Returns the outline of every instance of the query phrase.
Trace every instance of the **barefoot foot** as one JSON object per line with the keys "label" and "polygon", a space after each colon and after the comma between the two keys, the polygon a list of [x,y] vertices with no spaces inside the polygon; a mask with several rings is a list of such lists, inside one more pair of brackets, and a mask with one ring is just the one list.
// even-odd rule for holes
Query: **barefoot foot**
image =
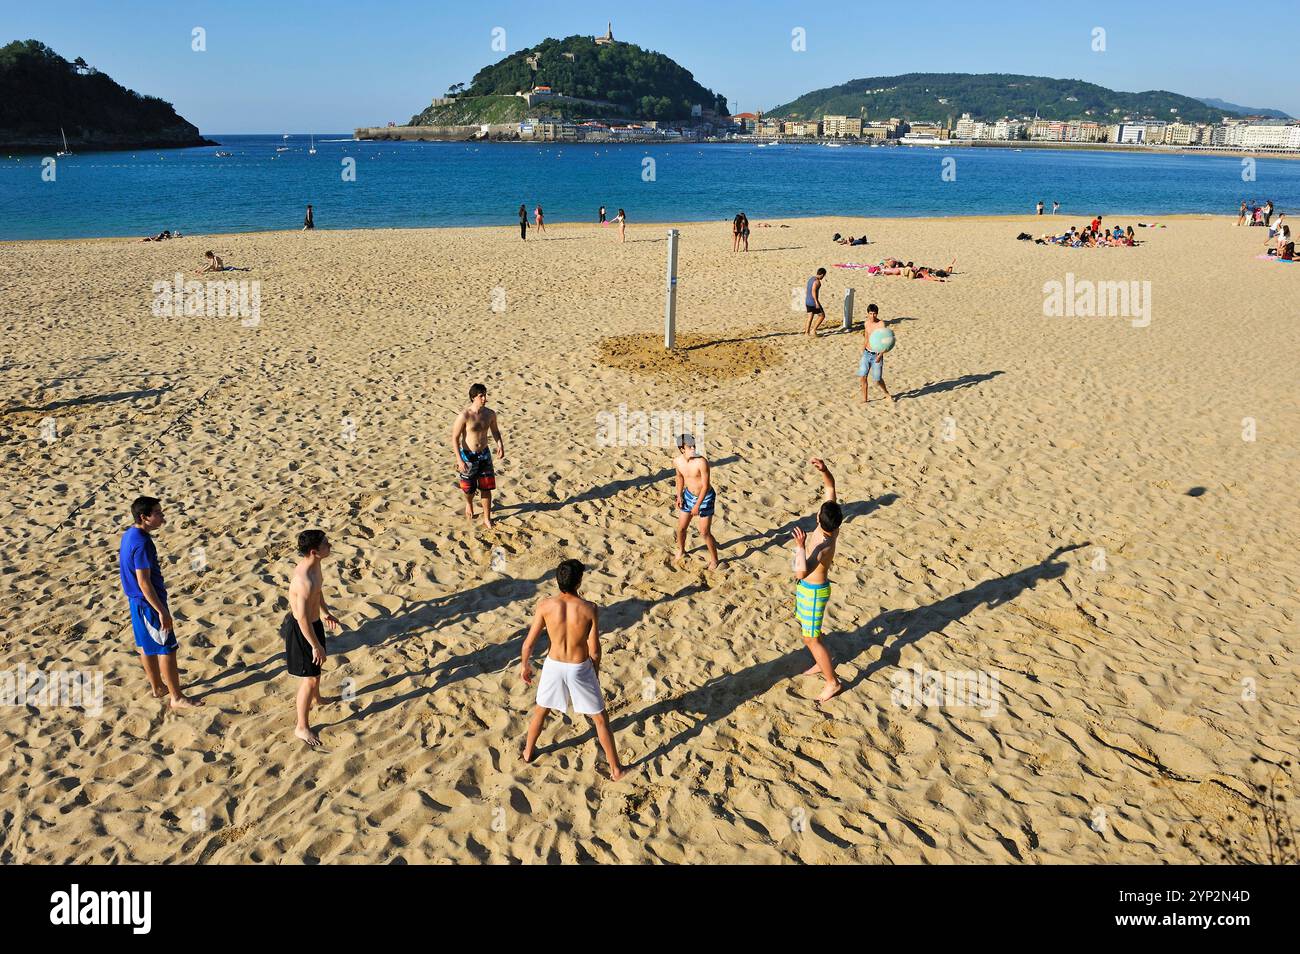
{"label": "barefoot foot", "polygon": [[837,679],[833,684],[829,684],[820,696],[815,700],[819,703],[824,703],[838,694],[843,690],[843,684]]}
{"label": "barefoot foot", "polygon": [[299,739],[310,747],[319,747],[321,742],[318,736],[308,728],[296,728],[294,734]]}
{"label": "barefoot foot", "polygon": [[170,707],[173,709],[186,709],[202,707],[205,704],[203,700],[193,699],[181,695],[170,700]]}

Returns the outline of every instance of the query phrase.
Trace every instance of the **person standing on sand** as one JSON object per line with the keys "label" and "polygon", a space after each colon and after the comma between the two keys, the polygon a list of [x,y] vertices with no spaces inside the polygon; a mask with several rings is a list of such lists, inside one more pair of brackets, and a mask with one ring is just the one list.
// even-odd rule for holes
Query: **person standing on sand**
{"label": "person standing on sand", "polygon": [[626,215],[624,210],[620,208],[613,222],[619,226],[620,242],[625,243]]}
{"label": "person standing on sand", "polygon": [[817,338],[817,330],[827,317],[820,301],[820,292],[823,280],[826,274],[826,268],[819,268],[814,276],[809,278],[806,285],[805,305],[808,316],[804,333]]}
{"label": "person standing on sand", "polygon": [[537,689],[536,700],[521,757],[526,764],[533,761],[536,743],[550,709],[566,712],[571,706],[573,711],[590,717],[609,766],[611,778],[617,782],[626,771],[619,761],[606,713],[599,677],[601,651],[598,628],[598,608],[576,594],[586,567],[579,561],[567,558],[557,566],[556,577],[560,594],[539,601],[522,648],[520,674],[525,685],[531,686],[534,676],[530,658],[544,626],[549,639],[549,649]]}
{"label": "person standing on sand", "polygon": [[1246,222],[1248,214],[1248,209],[1246,201],[1242,200],[1239,211],[1239,217],[1236,225],[1241,226]]}
{"label": "person standing on sand", "polygon": [[471,525],[474,519],[473,495],[476,489],[481,493],[483,504],[483,526],[491,530],[491,495],[495,487],[495,475],[488,435],[496,440],[498,456],[504,460],[504,447],[496,412],[486,406],[487,390],[485,385],[476,383],[469,390],[469,405],[458,415],[453,428],[453,443],[459,486],[465,497],[465,514]]}
{"label": "person standing on sand", "polygon": [[864,322],[863,352],[858,369],[858,374],[861,380],[863,403],[869,403],[868,392],[868,379],[875,381],[888,399],[893,403],[898,399],[890,394],[883,380],[883,371],[884,355],[873,352],[870,348],[870,336],[875,331],[885,329],[887,325],[879,318],[879,308],[874,302],[867,307],[867,316]]}
{"label": "person standing on sand", "polygon": [[699,530],[709,554],[708,569],[717,569],[718,557],[716,542],[711,532],[711,524],[715,509],[716,493],[711,484],[709,463],[704,456],[696,453],[696,441],[692,434],[681,434],[677,440],[679,453],[674,462],[676,473],[676,509],[679,515],[676,533],[676,551],[674,560],[679,561],[685,558],[685,536],[692,517],[699,516]]}
{"label": "person standing on sand", "polygon": [[1054,200],[1052,206],[1052,214],[1055,215],[1059,212],[1060,205],[1059,201]]}
{"label": "person standing on sand", "polygon": [[527,237],[527,230],[529,226],[526,205],[521,203],[519,210],[519,226],[521,239],[526,241]]}
{"label": "person standing on sand", "polygon": [[134,524],[124,532],[119,546],[119,572],[121,585],[127,598],[134,639],[154,698],[168,696],[170,706],[176,710],[204,705],[204,701],[188,699],[181,690],[176,658],[178,642],[174,632],[174,622],[169,610],[166,590],[152,533],[166,522],[160,501],[155,497],[139,496],[130,505]]}
{"label": "person standing on sand", "polygon": [[599,209],[598,216],[598,224],[604,225],[607,221],[606,216],[606,207],[602,205]]}
{"label": "person standing on sand", "polygon": [[538,204],[535,208],[534,214],[536,231],[540,234],[545,233],[544,216],[542,207]]}
{"label": "person standing on sand", "polygon": [[834,479],[823,460],[815,458],[809,462],[821,474],[824,485],[824,500],[817,514],[817,527],[810,536],[797,526],[792,533],[795,544],[792,567],[796,582],[795,610],[805,644],[815,663],[803,675],[821,674],[826,682],[826,688],[816,701],[822,703],[837,695],[844,688],[836,675],[830,653],[821,642],[824,615],[830,592],[828,576],[835,554],[843,513],[837,499]]}
{"label": "person standing on sand", "polygon": [[322,530],[306,530],[299,534],[297,543],[300,559],[291,578],[288,595],[289,611],[282,623],[280,633],[285,645],[286,672],[301,679],[296,698],[296,724],[294,735],[310,747],[318,747],[321,741],[309,725],[309,714],[312,707],[328,701],[320,695],[321,670],[326,658],[325,626],[336,632],[340,626],[338,620],[329,612],[323,594],[323,579],[321,561],[331,555],[331,547]]}
{"label": "person standing on sand", "polygon": [[1036,214],[1041,217],[1044,213],[1044,204],[1042,200],[1039,200],[1036,205]]}
{"label": "person standing on sand", "polygon": [[307,204],[303,227],[303,230],[314,230],[314,220],[313,205]]}

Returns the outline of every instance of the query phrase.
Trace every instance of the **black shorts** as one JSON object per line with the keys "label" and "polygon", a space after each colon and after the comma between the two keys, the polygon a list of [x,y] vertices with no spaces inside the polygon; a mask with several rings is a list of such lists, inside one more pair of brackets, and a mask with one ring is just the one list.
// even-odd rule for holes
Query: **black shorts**
{"label": "black shorts", "polygon": [[[281,635],[284,640],[287,670],[289,674],[304,677],[320,677],[321,667],[313,662],[313,652],[310,644],[301,633],[298,622],[291,612],[285,618],[281,627]],[[318,620],[313,623],[313,631],[323,647],[327,644],[323,622]]]}
{"label": "black shorts", "polygon": [[814,305],[806,305],[806,310],[809,315],[816,315],[818,314],[825,315],[824,309],[822,307]]}

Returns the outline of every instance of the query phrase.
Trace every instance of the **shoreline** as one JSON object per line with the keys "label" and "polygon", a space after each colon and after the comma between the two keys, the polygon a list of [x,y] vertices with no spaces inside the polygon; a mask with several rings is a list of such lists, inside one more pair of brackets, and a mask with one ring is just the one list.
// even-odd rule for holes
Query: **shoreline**
{"label": "shoreline", "polygon": [[[800,216],[784,216],[754,221],[788,225],[846,221],[875,223],[896,222],[923,223],[1010,222],[1024,220],[1056,220],[1068,223],[1074,215],[1090,219],[1098,211],[1107,219],[1130,219],[1134,225],[1139,220],[1180,220],[1233,219],[1236,213],[1186,212],[1163,213],[1155,212],[1110,212],[1103,209],[1084,212],[1037,215],[1033,213],[980,213],[943,216],[927,215],[905,216],[866,216],[847,214],[831,214]],[[404,233],[425,231],[443,233],[459,230],[480,232],[515,231],[518,223],[503,219],[502,223],[491,225],[390,226],[331,228],[318,226],[316,232],[369,234],[386,231]],[[133,234],[61,238],[0,239],[0,246],[45,243],[60,245],[79,242],[138,242],[142,236]],[[173,241],[195,238],[213,239],[278,235],[302,232],[301,227],[227,232],[202,232],[186,233]],[[650,227],[677,228],[705,225],[730,225],[730,217],[714,219],[644,221],[629,225],[629,232]],[[546,221],[547,228],[600,227],[598,223],[587,221]],[[530,239],[536,243],[546,239]]]}

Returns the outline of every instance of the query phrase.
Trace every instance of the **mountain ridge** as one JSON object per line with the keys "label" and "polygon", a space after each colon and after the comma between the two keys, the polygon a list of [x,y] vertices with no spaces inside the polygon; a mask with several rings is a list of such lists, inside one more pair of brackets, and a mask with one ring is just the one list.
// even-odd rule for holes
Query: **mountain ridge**
{"label": "mountain ridge", "polygon": [[1048,120],[1089,120],[1101,123],[1119,122],[1125,117],[1213,123],[1233,114],[1195,98],[1159,89],[1133,93],[1111,90],[1086,81],[1019,74],[913,73],[892,76],[861,78],[810,92],[766,112],[770,115],[809,119],[827,114],[857,115],[864,109],[869,120],[898,117],[912,121],[943,122],[969,112],[973,118],[984,120],[1035,115]]}

